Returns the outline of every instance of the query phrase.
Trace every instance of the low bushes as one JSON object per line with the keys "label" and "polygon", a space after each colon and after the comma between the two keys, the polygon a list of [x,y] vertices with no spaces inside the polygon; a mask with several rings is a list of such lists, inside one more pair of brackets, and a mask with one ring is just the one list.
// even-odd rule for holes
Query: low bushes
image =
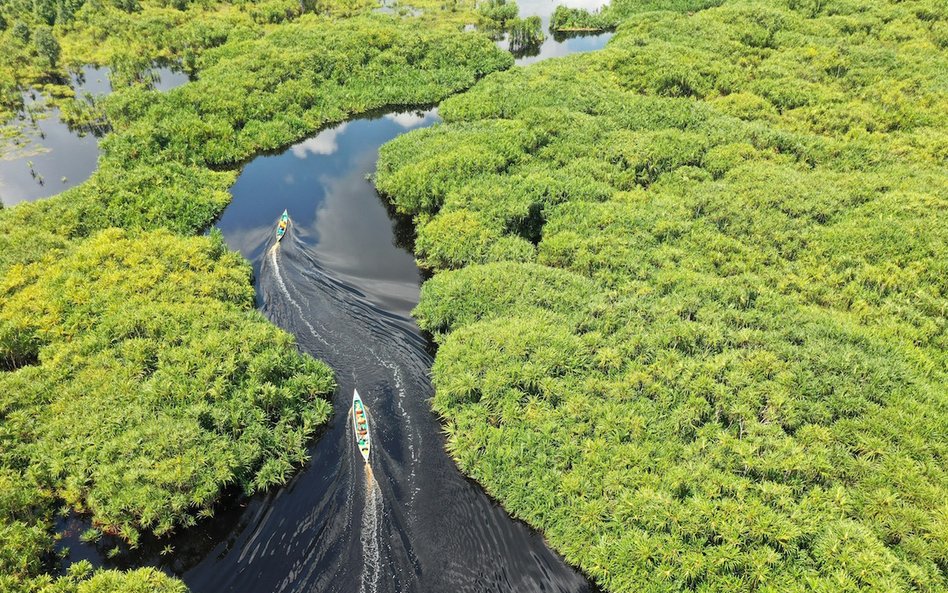
{"label": "low bushes", "polygon": [[[416,217],[418,259],[433,270],[415,315],[440,343],[434,369],[435,409],[445,417],[450,449],[461,467],[515,514],[542,530],[552,545],[610,591],[943,591],[948,585],[945,531],[948,441],[945,311],[948,270],[944,161],[936,159],[947,124],[937,73],[946,56],[932,35],[930,2],[877,2],[856,10],[844,2],[802,6],[736,2],[689,13],[627,12],[607,49],[496,74],[441,105],[445,124],[397,138],[382,149],[377,183],[399,210]],[[884,86],[912,89],[877,113]],[[532,252],[494,249],[511,240],[533,245]]]}

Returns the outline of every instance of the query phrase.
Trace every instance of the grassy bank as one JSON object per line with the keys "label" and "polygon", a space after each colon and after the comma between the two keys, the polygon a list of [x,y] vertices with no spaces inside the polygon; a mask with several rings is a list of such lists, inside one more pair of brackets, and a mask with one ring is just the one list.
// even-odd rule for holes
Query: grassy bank
{"label": "grassy bank", "polygon": [[399,210],[416,217],[418,259],[436,273],[425,285],[416,316],[440,343],[434,369],[435,407],[447,423],[449,446],[459,465],[512,512],[543,531],[553,546],[611,591],[944,591],[948,586],[948,398],[946,170],[946,17],[941,4],[926,2],[827,3],[727,2],[701,11],[636,12],[632,5],[607,49],[495,74],[440,108],[446,124],[404,135],[382,149],[377,182]]}
{"label": "grassy bank", "polygon": [[[168,534],[209,514],[224,488],[236,485],[251,493],[282,482],[305,459],[307,440],[330,413],[326,398],[334,386],[328,367],[298,353],[293,339],[254,313],[249,265],[225,249],[220,237],[191,237],[209,226],[227,203],[238,165],[260,151],[283,146],[353,114],[388,105],[429,104],[472,85],[482,74],[511,65],[511,58],[480,34],[460,32],[453,13],[405,19],[360,12],[349,19],[310,13],[257,28],[234,27],[193,56],[198,80],[163,94],[137,84],[124,85],[99,104],[114,131],[103,140],[99,168],[87,182],[56,197],[0,211],[0,479],[0,535],[0,589],[20,591],[181,591],[184,585],[147,568],[133,572],[93,571],[85,563],[68,568],[68,576],[50,577],[53,513],[70,508],[90,515],[94,528],[86,537],[117,537],[134,546],[143,533]],[[96,33],[91,26],[60,37],[64,53],[73,33],[78,47]],[[242,14],[248,6],[221,9]]]}

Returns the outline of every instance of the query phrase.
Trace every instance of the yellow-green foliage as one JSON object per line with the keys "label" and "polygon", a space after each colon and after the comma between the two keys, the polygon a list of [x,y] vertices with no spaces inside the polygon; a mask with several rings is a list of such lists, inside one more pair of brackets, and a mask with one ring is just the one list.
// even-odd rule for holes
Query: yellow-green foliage
{"label": "yellow-green foliage", "polygon": [[86,561],[81,561],[69,567],[66,575],[53,581],[48,578],[40,579],[31,586],[38,593],[187,593],[187,588],[183,583],[152,568],[146,568],[125,572],[110,570],[93,571],[91,565]]}
{"label": "yellow-green foliage", "polygon": [[[937,592],[948,590],[948,320],[948,170],[945,166],[948,105],[943,79],[948,57],[939,36],[947,17],[940,4],[928,1],[851,3],[842,0],[814,3],[731,2],[691,14],[647,12],[628,16],[606,50],[495,74],[441,106],[446,124],[400,137],[383,148],[377,182],[400,211],[416,215],[419,260],[437,273],[425,285],[416,315],[441,343],[434,368],[435,407],[448,420],[449,446],[463,470],[479,481],[511,511],[544,531],[551,544],[610,591]],[[497,247],[506,241],[527,245],[513,252]]]}
{"label": "yellow-green foliage", "polygon": [[[143,528],[161,535],[180,525],[191,525],[197,512],[209,510],[224,487],[237,484],[249,492],[283,482],[293,468],[306,459],[306,441],[331,413],[325,397],[333,387],[331,371],[323,364],[295,352],[292,337],[269,324],[253,310],[253,290],[249,283],[250,268],[218,238],[181,239],[163,231],[134,236],[115,229],[97,234],[62,253],[25,265],[13,265],[0,282],[0,360],[7,370],[0,373],[0,410],[6,471],[20,472],[22,482],[60,498],[77,510],[90,512],[99,529],[134,543]],[[28,507],[43,501],[26,498],[8,507]],[[22,563],[36,556],[23,553]]]}
{"label": "yellow-green foliage", "polygon": [[724,0],[613,0],[603,4],[598,10],[590,11],[584,8],[571,8],[564,5],[558,5],[551,18],[550,27],[552,31],[598,31],[615,28],[620,22],[631,15],[642,12],[659,11],[691,12],[721,5]]}
{"label": "yellow-green foliage", "polygon": [[[369,14],[342,21],[325,16],[346,5],[358,13],[360,4],[330,2],[316,15],[295,16],[284,24],[245,23],[244,8],[261,9],[262,3],[226,9],[219,22],[198,10],[149,6],[129,20],[100,5],[85,4],[88,20],[77,19],[62,39],[65,56],[101,41],[105,52],[119,49],[122,40],[146,58],[162,47],[172,56],[194,49],[192,66],[201,72],[197,81],[163,94],[138,85],[122,86],[100,105],[115,130],[104,140],[98,169],[89,181],[53,198],[0,211],[0,483],[17,485],[0,496],[0,588],[35,591],[47,584],[50,591],[179,590],[180,584],[149,571],[92,573],[78,566],[71,577],[51,581],[40,560],[51,546],[50,515],[62,502],[89,514],[100,530],[135,543],[143,531],[161,534],[193,523],[229,484],[253,490],[281,482],[304,457],[306,440],[328,416],[328,404],[316,397],[332,388],[328,368],[296,353],[292,339],[253,314],[249,267],[215,238],[185,239],[207,227],[227,204],[238,163],[259,151],[280,147],[350,115],[383,106],[435,102],[474,83],[482,74],[511,65],[511,57],[478,33],[461,33],[452,16],[405,19]],[[114,28],[97,29],[108,15],[116,19]],[[133,73],[140,63],[131,60],[122,71]],[[22,81],[32,74],[17,64]]]}
{"label": "yellow-green foliage", "polygon": [[[192,73],[200,70],[200,60],[207,50],[233,41],[258,39],[305,15],[335,20],[368,14],[379,5],[371,0],[237,0],[215,1],[164,0],[4,0],[0,5],[0,124],[5,124],[21,105],[21,92],[29,87],[39,88],[51,95],[54,102],[65,105],[68,117],[76,109],[68,100],[74,92],[62,83],[67,71],[89,63],[110,66],[112,86],[121,88],[139,81],[143,71],[156,62],[178,64]],[[420,29],[449,26],[455,29],[476,19],[473,0],[462,0],[446,3],[439,0],[413,0],[410,5],[421,12],[411,19],[411,26]],[[62,53],[53,64],[37,45],[35,37],[48,37],[49,25]]]}
{"label": "yellow-green foliage", "polygon": [[154,158],[204,164],[233,164],[263,149],[277,148],[350,114],[388,105],[425,103],[439,100],[451,92],[466,88],[484,74],[511,65],[511,56],[496,49],[486,37],[475,33],[462,34],[447,26],[417,28],[405,26],[398,19],[377,15],[335,22],[307,15],[258,39],[228,43],[206,54],[199,63],[201,75],[197,81],[164,94],[139,90],[116,97],[106,108],[119,131],[105,142],[106,153],[134,162]]}

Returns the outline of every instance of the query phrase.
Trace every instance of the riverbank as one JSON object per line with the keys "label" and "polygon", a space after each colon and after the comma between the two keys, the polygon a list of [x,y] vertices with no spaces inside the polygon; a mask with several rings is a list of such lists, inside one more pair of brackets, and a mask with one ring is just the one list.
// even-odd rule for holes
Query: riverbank
{"label": "riverbank", "polygon": [[[238,484],[251,493],[282,482],[305,460],[307,439],[328,417],[332,380],[327,367],[297,352],[294,340],[250,312],[253,296],[248,266],[224,248],[218,237],[187,237],[205,230],[229,201],[236,168],[250,155],[284,145],[347,116],[390,104],[428,104],[469,86],[486,73],[509,65],[512,59],[479,33],[462,33],[450,24],[411,28],[403,19],[374,14],[338,19],[305,15],[263,34],[228,38],[196,59],[197,80],[163,94],[134,85],[116,91],[102,104],[114,131],[104,139],[98,168],[88,182],[52,198],[0,211],[0,283],[4,296],[0,317],[0,381],[7,396],[0,417],[6,441],[2,470],[21,488],[8,501],[0,559],[5,587],[30,591],[52,581],[42,557],[52,544],[51,513],[64,505],[91,514],[94,529],[84,537],[118,536],[133,546],[141,530],[161,534],[195,523],[227,485]],[[75,578],[55,581],[64,590],[158,582],[154,572],[94,573],[78,565]]]}
{"label": "riverbank", "polygon": [[946,124],[937,72],[946,57],[934,4],[878,2],[855,12],[840,4],[788,8],[725,1],[719,8],[627,15],[607,49],[494,75],[439,108],[446,124],[399,137],[381,150],[377,187],[417,223],[417,258],[435,274],[424,286],[416,318],[440,343],[433,371],[436,410],[446,419],[450,450],[460,467],[608,590],[849,591],[939,591],[946,587],[942,512],[948,477],[937,461],[945,456],[944,331],[946,243],[942,142]]}

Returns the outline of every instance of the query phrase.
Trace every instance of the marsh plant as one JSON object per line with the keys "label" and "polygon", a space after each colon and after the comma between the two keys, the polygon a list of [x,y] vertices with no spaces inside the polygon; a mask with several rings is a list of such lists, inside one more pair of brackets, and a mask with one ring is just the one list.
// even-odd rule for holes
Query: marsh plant
{"label": "marsh plant", "polygon": [[440,105],[445,124],[399,137],[382,148],[377,183],[400,212],[415,217],[417,259],[435,275],[424,284],[416,318],[440,343],[433,371],[436,410],[445,418],[449,447],[460,466],[517,516],[542,530],[552,545],[609,591],[848,592],[936,592],[948,590],[948,409],[945,311],[948,307],[948,170],[945,166],[948,105],[941,77],[948,60],[943,2],[819,2],[617,2],[597,15],[559,21],[595,28],[604,15],[621,23],[606,49],[495,74]]}

